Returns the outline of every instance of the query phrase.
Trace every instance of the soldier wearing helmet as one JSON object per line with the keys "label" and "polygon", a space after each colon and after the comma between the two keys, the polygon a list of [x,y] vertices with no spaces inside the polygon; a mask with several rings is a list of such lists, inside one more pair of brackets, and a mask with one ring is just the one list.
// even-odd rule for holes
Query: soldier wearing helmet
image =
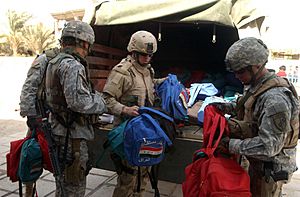
{"label": "soldier wearing helmet", "polygon": [[[117,126],[126,118],[139,115],[138,110],[140,106],[154,106],[154,85],[160,83],[165,79],[154,79],[154,71],[150,63],[153,55],[157,50],[157,42],[155,37],[150,32],[144,31],[138,31],[131,36],[127,49],[129,53],[129,55],[113,68],[108,78],[103,90],[109,113],[111,113],[115,115],[114,125]],[[115,164],[118,175],[118,182],[113,194],[114,197],[133,196],[142,196],[145,190],[147,171],[147,167],[141,167],[141,177],[140,192],[137,188],[137,175],[138,167],[129,165],[126,161],[121,159],[118,155],[112,154],[112,158]]]}
{"label": "soldier wearing helmet", "polygon": [[[235,73],[236,77],[248,87],[245,91],[243,96],[237,100],[235,111],[237,115],[229,120],[229,126],[231,130],[230,138],[224,136],[219,146],[219,150],[226,149],[231,153],[241,155],[248,160],[248,166],[251,183],[251,192],[253,197],[277,196],[281,196],[282,189],[282,185],[289,181],[293,173],[297,169],[295,157],[296,155],[296,148],[299,132],[299,103],[297,94],[294,87],[287,80],[269,72],[265,67],[269,54],[267,46],[259,39],[248,37],[235,42],[228,50],[225,61],[227,68]],[[235,126],[231,128],[233,121]],[[232,129],[238,126],[239,129]]]}
{"label": "soldier wearing helmet", "polygon": [[61,45],[60,53],[55,57],[49,61],[46,72],[45,84],[46,94],[46,101],[47,105],[51,110],[49,120],[51,124],[53,137],[58,153],[59,161],[63,174],[63,180],[60,181],[62,188],[57,181],[56,197],[64,194],[67,196],[84,196],[86,184],[86,176],[88,173],[88,168],[87,163],[89,155],[88,154],[87,141],[94,139],[94,133],[92,124],[97,123],[98,115],[106,111],[105,102],[100,93],[92,89],[89,77],[88,63],[85,59],[95,39],[93,28],[88,24],[80,21],[70,21],[64,27],[60,41]]}

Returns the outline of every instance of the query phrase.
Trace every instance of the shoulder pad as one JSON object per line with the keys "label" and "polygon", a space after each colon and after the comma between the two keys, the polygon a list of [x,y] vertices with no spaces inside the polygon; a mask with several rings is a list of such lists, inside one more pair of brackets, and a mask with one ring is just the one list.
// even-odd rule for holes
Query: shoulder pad
{"label": "shoulder pad", "polygon": [[115,71],[121,73],[125,75],[130,75],[129,69],[130,69],[131,66],[132,68],[132,64],[129,62],[125,60],[122,60],[122,61],[112,69]]}
{"label": "shoulder pad", "polygon": [[57,48],[54,48],[47,50],[43,53],[45,53],[48,60],[50,60],[57,56],[59,54],[60,50]]}
{"label": "shoulder pad", "polygon": [[61,61],[66,58],[75,59],[73,56],[65,53],[59,53],[58,55],[49,61],[49,63],[54,64],[55,64],[60,61]]}

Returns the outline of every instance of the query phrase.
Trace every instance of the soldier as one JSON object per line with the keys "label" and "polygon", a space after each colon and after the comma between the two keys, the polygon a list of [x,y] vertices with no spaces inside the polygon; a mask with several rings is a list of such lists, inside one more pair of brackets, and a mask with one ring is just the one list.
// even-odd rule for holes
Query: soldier
{"label": "soldier", "polygon": [[[297,94],[293,86],[286,80],[273,74],[269,73],[265,66],[267,62],[269,53],[267,46],[261,40],[250,37],[239,40],[232,45],[227,52],[225,61],[228,69],[234,72],[237,78],[247,87],[242,97],[237,100],[236,108],[237,119],[232,119],[236,125],[231,127],[231,138],[226,137],[222,139],[218,149],[228,149],[230,153],[244,155],[249,162],[249,173],[251,180],[251,192],[254,197],[262,197],[281,196],[282,186],[290,180],[293,172],[297,170],[296,161],[296,148],[299,131],[299,103]],[[228,104],[218,104],[219,109],[223,109],[225,113],[232,109]],[[233,122],[229,121],[229,126]]]}
{"label": "soldier", "polygon": [[[46,101],[51,111],[49,118],[51,124],[53,137],[57,147],[59,160],[63,173],[60,182],[63,186],[64,191],[67,196],[84,196],[85,192],[86,182],[88,154],[87,141],[94,139],[94,133],[92,125],[98,121],[98,115],[106,111],[105,103],[100,93],[93,90],[89,78],[88,64],[85,58],[88,54],[91,47],[95,40],[93,28],[86,23],[79,21],[71,21],[67,23],[62,31],[61,41],[61,51],[56,57],[49,61],[46,73]],[[58,181],[56,183],[56,196],[61,196],[62,194]]]}
{"label": "soldier", "polygon": [[[109,112],[115,115],[114,125],[118,125],[127,117],[139,115],[138,110],[140,106],[153,106],[154,102],[154,85],[162,82],[166,78],[160,79],[154,79],[154,71],[150,64],[151,59],[153,55],[157,50],[157,42],[155,37],[150,33],[146,31],[138,31],[132,35],[127,48],[129,55],[113,68],[108,78],[103,91]],[[138,167],[129,165],[127,161],[119,159],[117,155],[113,154],[111,156],[114,162],[118,175],[118,182],[113,194],[114,197],[142,196],[147,182],[147,167],[140,167],[141,171],[141,177],[137,176]],[[140,188],[137,187],[139,177],[141,181]]]}
{"label": "soldier", "polygon": [[[30,135],[31,133],[30,131],[35,128],[40,126],[40,121],[41,115],[39,110],[37,106],[37,99],[42,96],[41,87],[43,80],[48,61],[55,57],[59,52],[59,48],[53,48],[46,51],[36,57],[27,73],[27,77],[24,83],[21,91],[20,102],[20,115],[23,117],[27,117],[27,124],[29,129],[26,135]],[[26,183],[25,186],[26,186],[25,195],[27,197],[31,197],[33,190],[33,183]]]}

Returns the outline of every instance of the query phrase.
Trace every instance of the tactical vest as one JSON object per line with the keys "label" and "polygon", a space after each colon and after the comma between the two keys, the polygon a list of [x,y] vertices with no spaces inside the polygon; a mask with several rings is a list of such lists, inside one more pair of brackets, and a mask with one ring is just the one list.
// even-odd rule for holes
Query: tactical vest
{"label": "tactical vest", "polygon": [[[236,105],[240,105],[242,106],[240,110],[238,112],[238,118],[241,120],[245,121],[246,123],[250,123],[254,122],[253,120],[253,116],[254,104],[258,97],[263,93],[272,88],[277,87],[285,87],[289,89],[295,97],[298,100],[298,96],[296,91],[293,85],[289,83],[287,79],[279,77],[274,77],[269,79],[258,88],[255,92],[247,94],[240,99],[238,100],[238,104]],[[288,135],[284,144],[284,148],[292,148],[296,146],[297,144],[298,137],[299,133],[299,115],[294,116],[292,115],[290,122],[291,128],[292,126],[292,131],[288,133]],[[290,99],[293,99],[292,95],[290,95]],[[249,97],[245,99],[242,98],[245,97]],[[243,102],[244,103],[239,103],[239,102]],[[257,136],[257,132],[255,135]]]}
{"label": "tactical vest", "polygon": [[[147,69],[141,69],[142,67],[136,62],[132,59],[131,58],[127,58],[114,68],[114,70],[123,74],[131,78],[132,84],[130,87],[126,87],[125,91],[122,96],[120,100],[120,102],[128,106],[132,106],[136,105],[141,106],[149,106],[147,107],[153,106],[154,100],[154,88],[153,79],[154,71],[152,67],[150,67]],[[144,89],[143,87],[142,89],[140,84],[144,84]]]}
{"label": "tactical vest", "polygon": [[[46,99],[45,90],[45,75],[46,77],[47,64],[46,67],[45,71],[43,75],[42,81],[38,88],[37,95],[37,99],[43,101],[43,103]],[[57,56],[59,54],[60,50],[58,48],[55,48],[47,50],[43,53],[45,54],[47,59],[47,63]]]}
{"label": "tactical vest", "polygon": [[[80,125],[85,126],[83,125],[98,123],[98,116],[96,115],[80,114],[82,113],[75,112],[68,109],[65,97],[63,92],[63,87],[61,86],[59,78],[57,74],[58,67],[63,59],[67,58],[76,59],[72,55],[65,53],[61,53],[58,55],[49,62],[48,68],[46,72],[46,102],[55,118],[65,127],[69,127],[74,121]],[[87,74],[87,76],[89,82],[89,77]],[[88,75],[88,71],[86,69],[87,73]]]}

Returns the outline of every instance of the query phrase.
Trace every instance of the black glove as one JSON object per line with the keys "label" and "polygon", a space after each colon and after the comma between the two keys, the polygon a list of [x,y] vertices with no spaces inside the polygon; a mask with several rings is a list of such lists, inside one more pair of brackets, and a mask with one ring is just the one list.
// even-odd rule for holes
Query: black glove
{"label": "black glove", "polygon": [[232,114],[232,113],[234,109],[234,107],[232,103],[216,102],[208,104],[211,106],[215,106],[219,111],[225,114]]}
{"label": "black glove", "polygon": [[223,137],[220,141],[216,149],[217,154],[218,153],[222,153],[229,154],[229,144],[230,138],[228,137]]}
{"label": "black glove", "polygon": [[27,119],[27,123],[26,121],[28,128],[29,126],[30,130],[32,130],[37,128],[41,126],[40,122],[36,117],[28,116]]}

